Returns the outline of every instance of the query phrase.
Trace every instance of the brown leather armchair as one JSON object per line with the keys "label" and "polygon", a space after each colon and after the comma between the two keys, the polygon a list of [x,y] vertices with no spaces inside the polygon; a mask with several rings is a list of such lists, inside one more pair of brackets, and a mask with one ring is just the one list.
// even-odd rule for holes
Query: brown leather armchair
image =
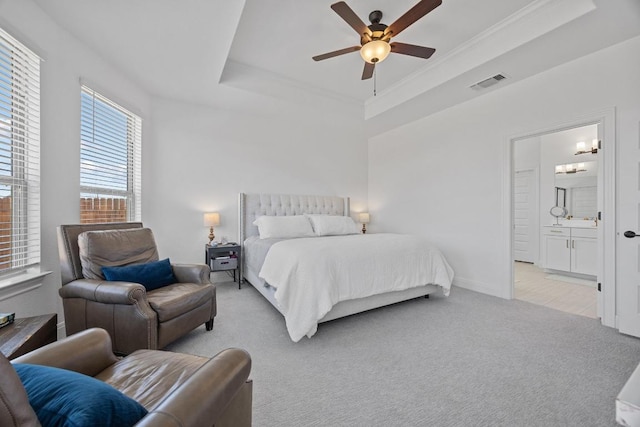
{"label": "brown leather armchair", "polygon": [[[127,354],[139,349],[160,349],[204,323],[207,330],[211,331],[216,313],[216,288],[209,280],[210,269],[206,264],[170,265],[178,282],[148,292],[142,284],[116,281],[106,281],[101,275],[100,266],[119,266],[159,260],[153,235],[149,229],[144,229],[142,223],[129,223],[60,225],[57,230],[62,284],[59,293],[63,300],[66,334],[70,335],[89,328],[96,327],[105,329],[111,337],[114,353]],[[90,248],[99,247],[97,254],[81,254],[78,237],[107,238],[106,243],[92,243]]]}
{"label": "brown leather armchair", "polygon": [[[226,349],[211,358],[154,350],[139,350],[123,358],[116,357],[111,349],[112,344],[108,333],[101,329],[93,328],[76,334],[33,351],[13,360],[12,363],[23,363],[56,367],[91,376],[108,384],[135,400],[148,410],[148,414],[135,426],[189,427],[223,426],[248,427],[252,422],[252,381],[248,379],[251,368],[250,355],[241,349]],[[39,426],[20,379],[4,356],[0,355],[0,425],[10,427]],[[137,376],[135,372],[145,372]]]}

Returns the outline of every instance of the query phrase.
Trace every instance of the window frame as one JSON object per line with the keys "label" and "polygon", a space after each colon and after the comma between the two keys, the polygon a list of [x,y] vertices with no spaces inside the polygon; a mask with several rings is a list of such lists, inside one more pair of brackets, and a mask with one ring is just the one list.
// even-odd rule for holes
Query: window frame
{"label": "window frame", "polygon": [[[105,196],[113,196],[113,200],[122,199],[126,201],[126,222],[141,221],[141,167],[142,131],[142,120],[140,116],[113,101],[85,84],[81,84],[80,139],[81,148],[80,159],[80,204],[80,223],[111,222],[119,221],[106,221],[84,220],[83,215],[82,199],[86,195],[100,201]],[[96,141],[95,136],[96,120],[106,120],[102,116],[98,118],[96,114],[97,102],[103,107],[109,108],[111,113],[122,114],[126,119],[126,175],[126,190],[96,185],[82,185],[84,179],[96,178],[91,174],[83,175],[84,171],[92,169],[84,167],[83,147],[87,142],[103,148],[117,148],[119,142],[107,145]],[[84,95],[91,98],[91,112],[94,118],[89,118],[85,121],[90,122],[94,133],[91,141],[85,141],[83,135],[85,107]]]}
{"label": "window frame", "polygon": [[[0,160],[6,160],[8,174],[0,174],[0,186],[7,187],[11,203],[9,229],[0,224],[0,230],[10,233],[10,246],[8,255],[2,255],[0,265],[8,264],[8,267],[0,267],[0,288],[13,285],[48,273],[39,273],[39,265],[41,261],[40,212],[40,107],[40,57],[0,27],[0,72],[4,77],[4,87],[0,87],[0,114],[6,118],[6,133],[0,135],[6,142],[0,140],[0,147],[5,148],[6,157],[0,153]],[[16,280],[13,276],[30,272],[29,277],[22,276],[22,280]]]}

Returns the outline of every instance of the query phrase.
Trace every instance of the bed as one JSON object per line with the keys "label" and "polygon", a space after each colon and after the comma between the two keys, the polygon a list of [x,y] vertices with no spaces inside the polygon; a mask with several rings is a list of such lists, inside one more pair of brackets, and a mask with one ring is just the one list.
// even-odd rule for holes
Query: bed
{"label": "bed", "polygon": [[[239,194],[240,243],[244,246],[240,276],[260,292],[284,317],[290,337],[295,343],[305,336],[312,337],[320,323],[403,301],[425,296],[438,291],[448,295],[453,277],[453,271],[438,249],[421,238],[407,235],[387,233],[363,234],[355,232],[320,237],[316,236],[325,222],[346,224],[352,222],[350,218],[349,198],[330,196],[312,196],[269,194]],[[293,238],[265,234],[266,227],[261,227],[262,237],[254,223],[259,219],[272,221],[294,221],[301,224],[311,219],[311,234],[298,234]]]}

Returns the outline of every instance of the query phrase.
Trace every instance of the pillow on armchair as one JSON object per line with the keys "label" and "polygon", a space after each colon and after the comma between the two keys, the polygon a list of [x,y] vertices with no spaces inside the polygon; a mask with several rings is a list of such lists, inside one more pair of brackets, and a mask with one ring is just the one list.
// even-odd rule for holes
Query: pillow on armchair
{"label": "pillow on armchair", "polygon": [[142,284],[148,292],[170,284],[176,283],[177,279],[174,274],[168,258],[160,261],[117,267],[102,267],[102,272],[106,280],[111,281],[122,281]]}
{"label": "pillow on armchair", "polygon": [[26,364],[14,364],[13,366],[26,390],[30,404],[43,426],[59,426],[126,427],[134,425],[147,414],[147,410],[137,402],[111,386],[92,377],[72,371],[46,366]]}

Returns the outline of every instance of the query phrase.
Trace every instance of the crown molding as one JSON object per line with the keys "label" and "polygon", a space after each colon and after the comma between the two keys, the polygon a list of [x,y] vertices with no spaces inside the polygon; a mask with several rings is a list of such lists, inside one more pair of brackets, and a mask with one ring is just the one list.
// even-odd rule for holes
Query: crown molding
{"label": "crown molding", "polygon": [[432,61],[424,67],[380,92],[375,97],[365,100],[365,119],[369,119],[385,112],[460,75],[521,46],[554,30],[596,9],[593,0],[537,0],[484,31],[440,58]]}

